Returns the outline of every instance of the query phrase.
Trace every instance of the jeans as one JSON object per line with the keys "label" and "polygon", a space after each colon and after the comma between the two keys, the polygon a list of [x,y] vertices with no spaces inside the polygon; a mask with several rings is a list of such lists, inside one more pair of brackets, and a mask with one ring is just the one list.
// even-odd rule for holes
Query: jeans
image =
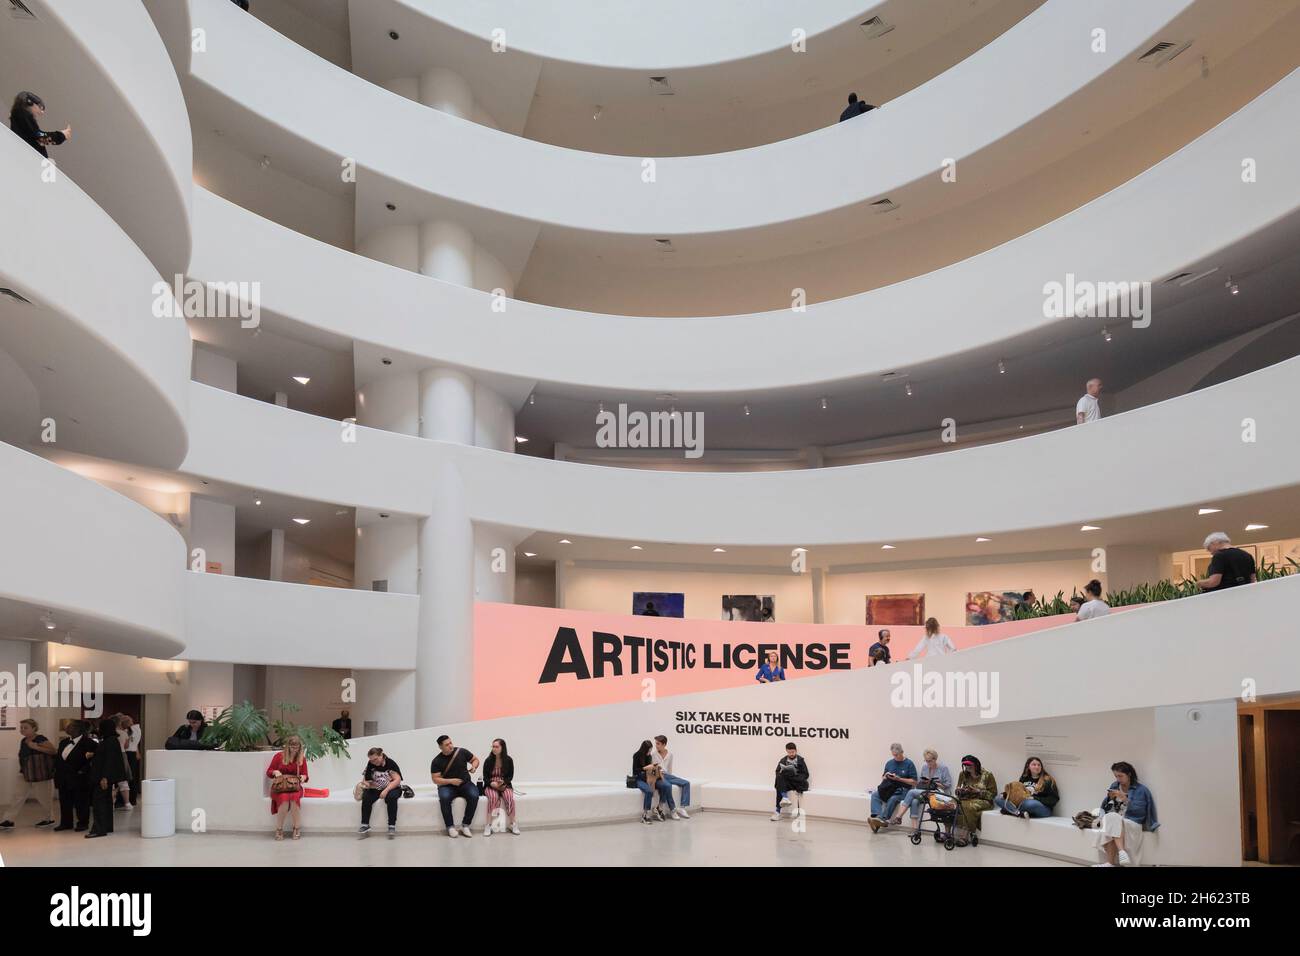
{"label": "jeans", "polygon": [[652,787],[647,781],[638,779],[637,787],[643,794],[643,812],[648,812],[651,808],[654,793],[657,789],[662,801],[666,801],[671,809],[675,808],[671,785],[665,780],[661,779]]}
{"label": "jeans", "polygon": [[789,797],[793,792],[794,796],[793,798],[796,802],[803,791],[795,791],[791,789],[783,790],[777,787],[776,796],[776,809],[779,813],[781,809],[781,801]]}
{"label": "jeans", "polygon": [[454,826],[452,810],[452,801],[457,797],[465,798],[466,806],[463,821],[463,826],[471,826],[480,795],[476,786],[471,781],[466,781],[457,786],[449,785],[438,785],[438,796],[445,825],[449,828]]}
{"label": "jeans", "polygon": [[919,819],[924,802],[933,791],[918,789],[910,789],[904,796],[902,802],[908,809],[910,817],[914,820]]}
{"label": "jeans", "polygon": [[870,792],[871,805],[871,815],[879,819],[891,819],[895,810],[909,793],[900,788],[886,801],[881,800],[876,789]]}
{"label": "jeans", "polygon": [[[362,792],[361,819],[362,824],[369,825],[373,805],[380,799],[380,789],[367,788]],[[383,798],[386,805],[388,826],[395,826],[398,813],[398,803],[401,796],[400,787],[395,787]],[[447,803],[448,810],[443,816],[450,818],[450,802]]]}
{"label": "jeans", "polygon": [[1034,799],[1026,799],[1019,806],[1019,812],[1007,806],[1005,800],[1001,795],[994,799],[995,806],[1012,814],[1034,818],[1044,818],[1052,815],[1052,809]]}
{"label": "jeans", "polygon": [[[681,806],[688,809],[690,805],[690,783],[689,781],[670,774],[666,774],[663,779],[669,786],[670,796],[673,785],[681,788]],[[670,809],[673,806],[670,799]]]}

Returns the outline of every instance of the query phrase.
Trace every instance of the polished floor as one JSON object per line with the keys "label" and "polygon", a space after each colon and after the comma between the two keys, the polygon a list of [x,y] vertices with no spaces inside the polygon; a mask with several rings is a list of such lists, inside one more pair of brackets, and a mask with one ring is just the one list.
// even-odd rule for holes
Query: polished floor
{"label": "polished floor", "polygon": [[808,819],[805,832],[794,832],[788,820],[775,824],[764,815],[715,811],[695,813],[690,821],[670,821],[646,826],[636,821],[579,828],[558,828],[484,837],[477,830],[472,840],[425,833],[387,837],[383,827],[366,835],[304,833],[301,841],[274,842],[269,825],[266,834],[179,834],[173,838],[144,840],[138,836],[138,812],[119,811],[115,816],[116,833],[103,839],[87,840],[79,833],[35,829],[26,813],[19,827],[0,833],[0,856],[6,866],[397,866],[825,866],[1070,866],[1074,864],[988,845],[946,851],[929,839],[914,848],[900,831],[872,835],[866,825]]}

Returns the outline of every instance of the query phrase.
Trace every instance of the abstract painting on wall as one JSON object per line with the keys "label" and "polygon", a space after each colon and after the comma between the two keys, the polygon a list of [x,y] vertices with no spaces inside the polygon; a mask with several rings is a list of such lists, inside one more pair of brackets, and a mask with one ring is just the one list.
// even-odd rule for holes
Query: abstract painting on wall
{"label": "abstract painting on wall", "polygon": [[722,620],[758,622],[775,622],[774,595],[723,595],[722,600]]}
{"label": "abstract painting on wall", "polygon": [[966,606],[966,625],[975,626],[1007,622],[1015,619],[1015,607],[1023,601],[1024,591],[990,591],[968,592]]}
{"label": "abstract painting on wall", "polygon": [[925,618],[925,595],[921,593],[908,594],[866,595],[865,623],[869,625],[884,626],[923,625]]}
{"label": "abstract painting on wall", "polygon": [[684,618],[684,593],[666,592],[634,592],[632,614],[643,616],[656,616],[680,618]]}

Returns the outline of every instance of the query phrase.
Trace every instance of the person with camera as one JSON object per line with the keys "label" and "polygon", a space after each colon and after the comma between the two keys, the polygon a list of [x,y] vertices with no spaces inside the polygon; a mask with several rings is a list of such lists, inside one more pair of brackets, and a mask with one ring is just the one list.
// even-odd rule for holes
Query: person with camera
{"label": "person with camera", "polygon": [[792,742],[788,742],[785,747],[785,756],[778,762],[775,779],[776,799],[776,808],[770,819],[775,822],[781,819],[783,808],[791,804],[790,793],[801,794],[807,792],[810,787],[810,771],[803,757],[798,754],[796,745]]}
{"label": "person with camera", "polygon": [[895,825],[901,823],[904,811],[908,812],[914,827],[920,818],[922,810],[922,801],[935,792],[952,795],[953,783],[949,768],[938,761],[938,753],[933,749],[926,749],[923,753],[923,762],[919,769],[917,785],[905,794],[890,822]]}
{"label": "person with camera", "polygon": [[370,817],[374,805],[381,800],[386,804],[388,831],[389,836],[395,835],[399,801],[402,794],[401,784],[402,780],[400,766],[386,755],[381,747],[371,747],[367,754],[367,761],[362,773],[361,816],[360,833],[365,834],[370,830]]}
{"label": "person with camera", "polygon": [[916,786],[919,779],[915,764],[905,756],[901,743],[891,743],[890,748],[891,758],[885,763],[880,784],[870,793],[871,803],[871,814],[867,822],[874,833],[887,826],[911,789]]}
{"label": "person with camera", "polygon": [[1139,859],[1144,833],[1156,831],[1159,827],[1153,795],[1149,788],[1139,782],[1137,772],[1131,763],[1121,761],[1112,764],[1111,769],[1115,779],[1110,786],[1100,809],[1100,815],[1086,831],[1094,846],[1105,859],[1095,866],[1103,867],[1126,866]]}
{"label": "person with camera", "polygon": [[956,846],[966,846],[971,833],[981,828],[981,813],[994,807],[993,801],[998,792],[995,778],[991,772],[983,768],[978,758],[967,754],[961,761],[962,769],[959,775],[955,792],[959,805],[957,820]]}

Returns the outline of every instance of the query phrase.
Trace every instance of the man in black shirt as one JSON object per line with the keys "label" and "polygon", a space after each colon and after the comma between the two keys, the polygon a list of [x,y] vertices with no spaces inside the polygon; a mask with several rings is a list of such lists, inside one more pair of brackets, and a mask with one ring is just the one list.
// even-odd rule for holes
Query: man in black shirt
{"label": "man in black shirt", "polygon": [[340,717],[336,719],[332,722],[332,729],[345,739],[351,739],[351,729],[350,712],[347,710],[343,710]]}
{"label": "man in black shirt", "polygon": [[889,629],[880,629],[878,633],[878,641],[869,647],[869,661],[868,666],[874,666],[878,663],[883,664],[891,664],[891,659],[889,647],[891,636]]}
{"label": "man in black shirt", "polygon": [[[478,788],[470,781],[470,775],[479,767],[479,760],[470,751],[456,747],[449,736],[443,735],[436,739],[441,752],[433,758],[430,768],[433,783],[437,785],[441,812],[450,837],[472,837],[471,826],[480,795]],[[466,805],[462,823],[458,832],[453,820],[452,803],[457,796],[463,798]]]}
{"label": "man in black shirt", "polygon": [[1202,591],[1217,591],[1245,584],[1256,582],[1256,563],[1252,555],[1241,549],[1232,546],[1229,536],[1223,532],[1215,532],[1208,536],[1203,545],[1212,556],[1207,572],[1207,576],[1197,582]]}
{"label": "man in black shirt", "polygon": [[859,100],[857,92],[849,93],[848,100],[848,105],[842,112],[839,118],[839,122],[843,122],[850,119],[863,114],[875,108],[874,106]]}

